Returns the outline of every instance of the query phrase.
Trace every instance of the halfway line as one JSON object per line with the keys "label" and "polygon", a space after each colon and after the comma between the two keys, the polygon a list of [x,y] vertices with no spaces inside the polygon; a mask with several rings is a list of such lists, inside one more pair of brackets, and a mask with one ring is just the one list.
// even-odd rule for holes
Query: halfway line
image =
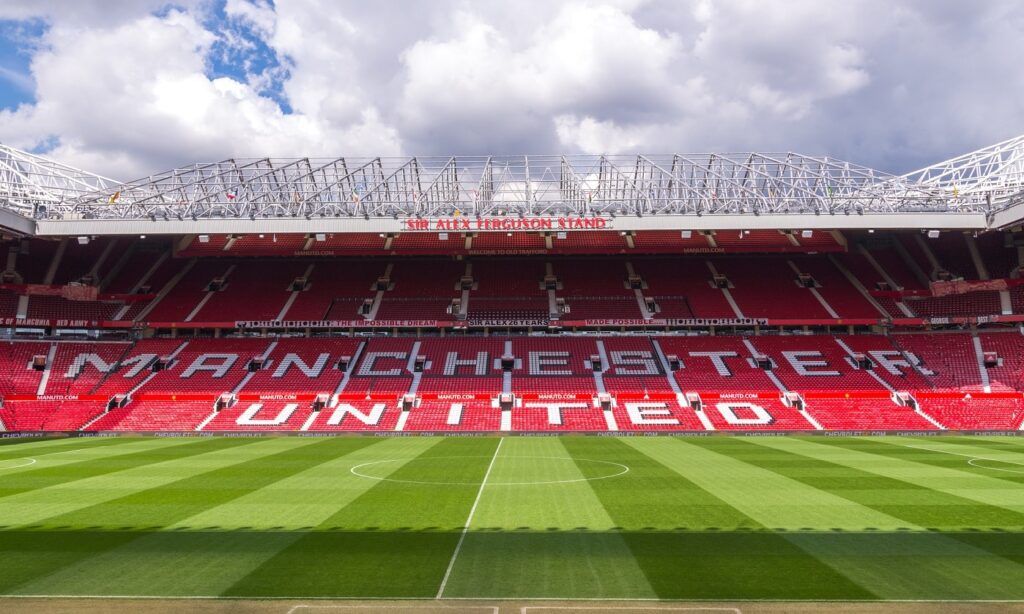
{"label": "halfway line", "polygon": [[500,439],[481,483],[474,502],[468,516],[456,547],[448,565],[435,599],[441,599],[457,558],[470,527],[471,522],[476,510],[488,478],[491,472],[504,438]]}

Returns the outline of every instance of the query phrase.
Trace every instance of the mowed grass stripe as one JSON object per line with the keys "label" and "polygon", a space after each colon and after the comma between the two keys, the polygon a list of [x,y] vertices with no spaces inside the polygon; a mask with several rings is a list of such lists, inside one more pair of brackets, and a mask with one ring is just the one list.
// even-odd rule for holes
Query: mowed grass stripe
{"label": "mowed grass stripe", "polygon": [[[12,439],[6,440],[0,439],[4,446],[0,448],[0,467],[5,465],[4,461],[26,458],[41,458],[47,455],[82,450],[101,448],[123,444],[134,440],[132,438],[110,437],[84,437],[82,438],[62,438],[58,439],[26,440]],[[0,476],[6,475],[6,470],[0,470]]]}
{"label": "mowed grass stripe", "polygon": [[[892,438],[865,438],[861,440],[847,440],[834,442],[839,447],[933,466],[957,470],[974,477],[983,476],[1011,483],[1024,484],[1024,447],[1001,445],[998,442],[952,437]],[[972,455],[985,460],[972,461]]]}
{"label": "mowed grass stripe", "polygon": [[[270,489],[305,473],[325,474],[319,467],[330,464],[336,472],[345,471],[351,463],[342,460],[379,442],[369,439],[332,439],[323,440],[292,440],[288,449],[214,471],[171,485],[163,492],[138,493],[142,509],[152,500],[160,501],[168,496],[181,500],[177,492],[198,492],[202,498],[192,497],[176,515],[178,522],[171,522],[166,506],[140,511],[140,519],[165,524],[169,529],[150,532],[19,587],[18,592],[25,594],[162,595],[216,595],[302,535],[301,529],[267,526],[262,529],[232,529],[208,522],[207,512],[221,508],[230,508],[239,516],[233,526],[239,527],[238,520],[245,522],[247,512],[252,524],[259,524],[259,510],[233,504],[264,489]],[[121,501],[119,505],[133,505],[132,501]]]}
{"label": "mowed grass stripe", "polygon": [[0,482],[0,515],[8,501],[3,499],[21,494],[110,474],[147,465],[160,463],[192,454],[201,454],[209,451],[251,443],[244,440],[210,439],[139,439],[127,444],[105,447],[100,450],[89,450],[87,454],[66,455],[59,459],[48,459],[21,470],[6,472]]}
{"label": "mowed grass stripe", "polygon": [[[414,458],[396,458],[391,461],[402,465],[387,477],[392,481],[375,481],[372,487],[319,524],[315,529],[267,561],[224,593],[230,596],[390,597],[433,597],[437,591],[479,487],[498,442],[495,438],[446,438]],[[384,470],[379,465],[366,470]]]}
{"label": "mowed grass stripe", "polygon": [[[893,537],[899,529],[914,529],[904,521],[733,456],[737,446],[747,445],[736,438],[683,438],[629,441],[657,459],[785,537],[789,541],[871,593],[886,599],[910,599],[947,598],[952,593],[961,598],[974,598],[984,594],[985,584],[977,587],[962,585],[963,578],[957,575],[957,566],[976,556],[980,567],[1001,573],[1007,562],[941,536],[928,533],[914,534],[914,541],[907,544]],[[814,461],[803,461],[809,471],[813,471]],[[811,582],[809,575],[802,581]]]}
{"label": "mowed grass stripe", "polygon": [[168,447],[198,441],[194,439],[170,438],[161,439],[159,445],[154,445],[154,439],[137,437],[125,438],[86,438],[69,440],[69,445],[47,446],[33,453],[34,446],[18,449],[23,451],[17,454],[12,453],[8,459],[0,461],[0,467],[17,464],[20,459],[31,458],[37,462],[23,466],[0,469],[0,475],[6,483],[10,477],[22,474],[33,475],[32,472],[85,462],[90,463],[96,459],[152,450],[162,447]]}
{"label": "mowed grass stripe", "polygon": [[[996,438],[993,442],[986,438],[952,436],[948,437],[853,439],[829,440],[830,444],[849,450],[855,450],[888,458],[960,471],[960,478],[956,482],[963,485],[966,493],[976,496],[980,493],[990,496],[994,493],[1002,497],[1014,497],[1012,503],[1016,507],[1015,499],[1024,495],[1024,490],[1017,486],[1022,480],[1009,473],[967,465],[969,458],[959,455],[976,453],[987,458],[1004,458],[1013,463],[1024,462],[1020,457],[1024,450],[1021,446],[1012,445],[1010,438]],[[1024,533],[1008,531],[1005,527],[993,527],[984,532],[972,530],[954,533],[956,539],[1018,563],[1024,565]],[[973,489],[968,486],[983,484],[985,489]],[[1003,482],[985,482],[990,477]],[[1005,468],[1016,468],[1008,463]]]}
{"label": "mowed grass stripe", "polygon": [[[815,459],[831,469],[843,466],[853,468],[857,473],[844,478],[858,487],[850,494],[863,493],[865,483],[877,488],[880,494],[873,500],[866,494],[861,497],[873,504],[887,506],[886,512],[926,527],[936,526],[943,529],[997,529],[1024,530],[1024,488],[1015,487],[1001,480],[991,478],[967,463],[968,458],[962,456],[960,467],[948,468],[829,443],[825,438],[806,440],[793,438],[781,443],[751,438],[745,441]],[[940,452],[912,450],[924,456],[951,456]]]}
{"label": "mowed grass stripe", "polygon": [[[164,485],[182,478],[230,463],[234,459],[244,460],[253,456],[242,451],[255,440],[204,440],[202,445],[180,445],[168,446],[161,440],[151,440],[150,444],[163,453],[158,457],[139,457],[137,466],[119,465],[116,470],[67,481],[0,499],[0,518],[3,529],[78,528],[50,520],[147,489]],[[107,519],[96,523],[97,528],[109,526]],[[96,463],[106,463],[108,457],[98,457]]]}
{"label": "mowed grass stripe", "polygon": [[[801,444],[816,445],[795,439],[781,439],[777,442],[763,442],[758,438],[715,438],[693,444],[797,482],[907,522],[904,532],[876,533],[873,527],[856,527],[848,535],[809,532],[789,535],[791,541],[840,567],[844,574],[888,598],[911,599],[1019,599],[1024,597],[1024,567],[992,553],[955,539],[954,535],[927,532],[924,527],[949,526],[951,521],[942,521],[941,510],[945,505],[953,515],[962,499],[911,484],[879,476],[853,468],[799,455],[786,449],[802,449]],[[1011,518],[1016,514],[1007,510],[977,506],[988,519]]]}
{"label": "mowed grass stripe", "polygon": [[[630,473],[622,478],[596,481],[589,484],[617,525],[615,529],[622,537],[660,599],[871,599],[877,596],[768,529],[762,522],[712,492],[708,487],[684,476],[681,470],[695,462],[686,448],[669,439],[659,438],[660,446],[648,439],[572,438],[563,442],[574,457],[619,462],[630,466]],[[596,472],[596,465],[580,462],[579,467],[584,475]]]}
{"label": "mowed grass stripe", "polygon": [[[47,529],[40,523],[18,529],[8,529],[0,534],[0,594],[12,593],[18,586],[54,572],[62,568],[133,540],[160,525],[160,517],[154,518],[145,501],[137,498],[144,489],[129,488],[128,496],[107,495],[102,483],[104,479],[118,479],[99,477],[93,487],[80,491],[85,495],[104,498],[100,504],[84,505],[71,501],[58,501],[55,505],[69,507],[72,511],[48,518]],[[135,468],[142,483],[166,485],[181,481],[181,476],[193,476],[198,473],[208,473],[227,464],[253,459],[255,455],[240,458],[236,453],[245,446],[260,454],[260,448],[251,444],[259,440],[244,441],[221,439],[206,441],[209,445],[220,441],[220,450],[212,447],[203,454],[185,454],[196,449],[191,446],[180,446],[181,458],[156,465],[148,464]],[[131,518],[124,526],[106,522],[90,523],[97,518],[96,512],[100,505],[109,505],[114,502],[124,502],[134,496],[130,510],[124,514]],[[162,471],[160,477],[153,478],[145,475],[159,467]],[[173,505],[163,505],[160,509],[173,521],[168,511],[175,509]],[[156,501],[160,501],[160,485],[148,490],[157,496]],[[74,489],[59,494],[73,497]],[[118,476],[128,476],[133,470],[124,470]],[[113,489],[115,493],[125,492],[123,488]],[[186,497],[195,497],[190,491]]]}
{"label": "mowed grass stripe", "polygon": [[[579,598],[650,598],[656,595],[620,534],[611,530],[616,525],[560,438],[506,438],[493,467],[472,523],[445,590],[444,597],[533,598],[556,598],[568,596]],[[590,462],[602,477],[621,472],[618,466]]]}

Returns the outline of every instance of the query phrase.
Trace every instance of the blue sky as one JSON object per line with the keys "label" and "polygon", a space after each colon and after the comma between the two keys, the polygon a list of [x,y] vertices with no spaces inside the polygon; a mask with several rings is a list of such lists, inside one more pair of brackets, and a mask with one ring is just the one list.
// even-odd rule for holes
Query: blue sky
{"label": "blue sky", "polygon": [[741,151],[788,151],[830,155],[897,174],[1024,133],[1024,3],[1008,0],[967,3],[955,0],[821,2],[817,0],[591,0],[491,2],[460,0],[369,2],[354,0],[32,0],[6,0],[0,4],[0,141],[123,180],[198,161],[245,157]]}
{"label": "blue sky", "polygon": [[30,70],[30,64],[34,48],[46,30],[45,21],[37,20],[0,20],[0,85],[0,108],[12,109],[21,104],[35,102],[34,87]]}

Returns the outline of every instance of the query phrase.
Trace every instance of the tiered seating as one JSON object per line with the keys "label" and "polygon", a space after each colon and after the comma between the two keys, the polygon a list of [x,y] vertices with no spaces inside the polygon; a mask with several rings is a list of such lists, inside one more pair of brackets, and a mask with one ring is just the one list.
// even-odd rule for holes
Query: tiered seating
{"label": "tiered seating", "polygon": [[655,316],[661,318],[732,318],[736,316],[727,301],[723,292],[711,284],[712,275],[703,260],[693,259],[646,259],[634,258],[630,260],[636,272],[649,287],[643,292],[646,297],[655,299],[661,310]]}
{"label": "tiered seating", "polygon": [[715,243],[720,247],[727,249],[734,248],[749,250],[763,249],[768,250],[791,249],[795,247],[784,234],[775,230],[761,230],[739,231],[728,230],[730,231],[719,231],[714,234]]}
{"label": "tiered seating", "polygon": [[622,253],[626,248],[626,244],[622,236],[614,232],[566,232],[565,238],[561,239],[555,234],[552,239],[553,250],[577,253],[608,253],[615,252]]}
{"label": "tiered seating", "polygon": [[[740,392],[759,391],[775,392],[779,390],[762,369],[751,366],[748,362],[752,352],[743,344],[743,339],[735,337],[665,337],[658,340],[666,355],[676,355],[684,362],[684,368],[672,373],[682,391],[736,391]],[[729,374],[720,374],[712,358],[707,356],[694,356],[693,353],[705,353],[708,352],[731,352],[736,356],[719,356]]]}
{"label": "tiered seating", "polygon": [[[344,357],[354,357],[360,342],[353,339],[278,339],[273,350],[267,357],[268,363],[263,369],[253,373],[240,389],[240,393],[256,393],[264,395],[280,395],[299,392],[304,393],[333,393],[345,374],[337,368],[338,360]],[[324,354],[328,355],[317,377],[309,377],[303,369],[314,370]],[[282,364],[287,358],[288,366]],[[244,364],[238,366],[244,368]]]}
{"label": "tiered seating", "polygon": [[448,310],[452,299],[460,296],[461,292],[457,287],[460,278],[465,270],[465,264],[448,260],[436,260],[416,261],[410,260],[396,264],[391,274],[392,288],[385,292],[375,319],[383,320],[407,320],[430,319],[444,320],[453,318]]}
{"label": "tiered seating", "polygon": [[[698,418],[694,410],[688,407],[682,407],[674,400],[643,400],[639,399],[629,400],[619,399],[612,411],[617,430],[622,431],[702,431],[707,430]],[[639,413],[639,420],[634,420],[626,404],[640,404],[636,409]]]}
{"label": "tiered seating", "polygon": [[49,395],[78,395],[91,393],[103,379],[105,374],[92,363],[81,359],[83,354],[94,354],[101,362],[112,366],[132,345],[114,342],[97,343],[62,342],[57,345],[57,350],[45,393]]}
{"label": "tiered seating", "polygon": [[556,294],[561,298],[565,298],[570,310],[565,319],[577,320],[611,318],[616,319],[636,319],[642,317],[634,292],[626,286],[627,271],[622,260],[616,259],[607,261],[567,259],[554,262],[553,270],[564,286]]}
{"label": "tiered seating", "polygon": [[223,255],[229,238],[227,235],[211,235],[206,242],[200,241],[198,236],[194,237],[187,247],[179,251],[179,256],[186,257],[209,256],[216,256]]}
{"label": "tiered seating", "polygon": [[839,247],[839,244],[831,232],[813,231],[810,237],[805,237],[799,232],[794,232],[794,237],[796,241],[802,249],[809,250],[834,251]]}
{"label": "tiered seating", "polygon": [[[850,252],[835,255],[840,263],[848,269],[869,292],[877,291],[880,283],[886,281],[870,263],[866,257],[852,247]],[[896,300],[889,298],[874,297],[890,317],[899,318],[907,317],[896,305]]]}
{"label": "tiered seating", "polygon": [[213,401],[163,400],[142,400],[132,402],[126,407],[112,410],[88,427],[86,431],[194,431],[213,410]]}
{"label": "tiered seating", "polygon": [[514,371],[512,379],[513,391],[517,393],[549,394],[568,393],[596,393],[593,371],[585,366],[584,362],[597,353],[597,348],[593,339],[583,338],[572,338],[518,337],[512,339],[513,355],[522,361],[522,368]]}
{"label": "tiered seating", "polygon": [[[777,336],[763,336],[749,339],[753,346],[760,352],[772,357],[776,365],[773,373],[791,390],[833,390],[841,386],[844,391],[869,390],[885,390],[884,386],[866,371],[854,368],[847,360],[849,355],[829,337]],[[786,358],[786,352],[803,354],[789,354],[792,358],[793,362]],[[815,373],[816,375],[801,374],[797,368],[803,369],[805,373]],[[823,363],[819,365],[808,364],[816,362]],[[817,354],[806,354],[806,352],[816,352]]]}
{"label": "tiered seating", "polygon": [[0,290],[0,318],[15,318],[17,311],[18,295],[13,292],[5,290]]}
{"label": "tiered seating", "polygon": [[318,413],[309,430],[316,431],[393,431],[397,425],[401,410],[396,399],[378,399],[368,400],[349,399],[340,401],[338,406],[325,408]]}
{"label": "tiered seating", "polygon": [[[313,411],[311,401],[303,401],[239,401],[232,407],[217,411],[213,419],[203,426],[202,431],[206,432],[231,431],[299,431]],[[255,405],[260,405],[259,409],[244,422],[239,421]],[[251,424],[255,421],[271,423],[269,424]]]}
{"label": "tiered seating", "polygon": [[984,291],[938,297],[907,297],[905,302],[918,316],[927,318],[946,317],[965,317],[979,315],[997,315],[1001,313],[999,293],[992,291]]}
{"label": "tiered seating", "polygon": [[[98,384],[92,389],[91,393],[107,396],[128,392],[154,374],[148,367],[154,358],[171,355],[178,347],[183,345],[186,341],[173,339],[147,339],[138,342],[130,350],[120,357],[121,366],[105,376],[101,376]],[[85,363],[82,373],[79,377],[95,377],[93,364]],[[65,372],[53,374],[58,377],[62,377]],[[128,376],[138,370],[132,378]],[[174,366],[180,367],[180,362]]]}
{"label": "tiered seating", "polygon": [[996,352],[1002,363],[1001,365],[987,368],[990,384],[992,391],[1007,390],[1021,390],[1024,385],[1024,337],[1016,331],[1003,333],[983,333],[979,334],[983,351]]}
{"label": "tiered seating", "polygon": [[[245,367],[250,359],[265,352],[271,341],[265,339],[192,339],[178,355],[171,368],[155,374],[140,391],[141,393],[170,395],[179,394],[197,394],[216,395],[233,390],[247,374]],[[209,370],[199,370],[186,377],[186,373],[203,359],[204,355],[209,355],[203,364],[210,368],[230,364],[222,374]],[[138,344],[131,354],[136,355],[150,349],[150,344],[144,341]],[[232,365],[230,356],[237,356]]]}
{"label": "tiered seating", "polygon": [[[207,294],[207,287],[213,279],[224,276],[228,271],[230,264],[222,260],[200,260],[154,308],[147,316],[147,321],[156,322],[176,322],[185,320]],[[229,285],[231,281],[229,276],[226,281]]]}
{"label": "tiered seating", "polygon": [[0,396],[6,396],[12,394],[36,394],[43,372],[30,368],[33,356],[40,355],[47,355],[51,346],[50,342],[2,342],[0,346],[0,370],[4,375],[0,380]]}
{"label": "tiered seating", "polygon": [[76,301],[68,300],[58,296],[30,296],[28,304],[27,317],[31,319],[39,319],[56,320],[61,319],[99,321],[110,320],[123,306],[123,302],[105,301]]}
{"label": "tiered seating", "polygon": [[40,431],[47,430],[44,426],[54,412],[58,409],[60,402],[50,401],[7,401],[2,416],[6,428],[10,431]]}
{"label": "tiered seating", "polygon": [[491,232],[480,232],[473,239],[471,252],[477,255],[489,252],[500,252],[504,250],[513,250],[517,252],[528,251],[542,254],[546,250],[544,237],[540,233],[524,232],[509,233]]}
{"label": "tiered seating", "polygon": [[[867,247],[869,253],[890,278],[902,288],[909,289],[919,289],[923,287],[894,247],[877,244],[872,244]],[[868,288],[873,288],[875,282],[884,280],[875,271],[873,283]],[[866,266],[871,264],[865,262]]]}
{"label": "tiered seating", "polygon": [[750,398],[709,399],[704,401],[704,412],[716,430],[731,431],[759,431],[768,430],[801,431],[816,430],[814,425],[810,422],[794,408],[785,406],[779,399],[762,397]]}
{"label": "tiered seating", "polygon": [[1018,314],[1024,314],[1024,286],[1015,286],[1009,290],[1013,313]]}
{"label": "tiered seating", "polygon": [[[410,338],[375,338],[367,341],[359,361],[352,370],[344,393],[359,393],[379,395],[389,399],[395,399],[409,391],[412,381],[412,374],[408,368],[415,340]],[[392,371],[396,373],[385,375],[373,375]]]}
{"label": "tiered seating", "polygon": [[[735,287],[729,290],[745,317],[760,318],[778,317],[795,318],[827,318],[831,317],[821,304],[814,298],[808,290],[797,285],[796,275],[783,259],[760,258],[739,260],[735,259],[715,258],[713,262],[718,272],[727,276]],[[782,301],[785,305],[785,314],[780,314],[779,305]]]}
{"label": "tiered seating", "polygon": [[533,319],[547,320],[549,313],[548,295],[541,285],[545,275],[544,261],[529,259],[520,260],[498,259],[480,259],[472,261],[472,273],[478,287],[471,291],[467,314],[470,320],[529,320]]}
{"label": "tiered seating", "polygon": [[830,306],[843,318],[878,318],[880,314],[833,264],[829,260],[818,257],[801,257],[793,259],[801,272],[811,275],[821,286],[817,290]]}
{"label": "tiered seating", "polygon": [[[504,340],[500,338],[455,338],[423,339],[418,355],[424,356],[428,364],[421,377],[418,392],[425,393],[461,393],[484,394],[495,396],[501,392],[502,372],[499,368],[495,368],[495,361],[501,358],[504,351]],[[486,370],[483,376],[476,376],[476,366],[468,364],[454,365],[455,372],[451,376],[444,373],[449,354],[459,361],[476,360],[481,352],[486,355]]]}
{"label": "tiered seating", "polygon": [[635,249],[639,252],[649,251],[658,252],[681,252],[706,249],[710,246],[705,237],[700,233],[692,232],[690,238],[682,238],[680,231],[642,231],[636,233],[633,238]]}
{"label": "tiered seating", "polygon": [[381,261],[354,260],[347,262],[317,262],[309,280],[310,285],[307,290],[300,292],[285,316],[289,320],[317,320],[326,319],[357,320],[361,319],[358,311],[364,300],[373,296],[375,292],[373,288],[376,281],[384,273],[386,264]]}
{"label": "tiered seating", "polygon": [[922,360],[924,366],[935,374],[927,376],[937,390],[981,390],[983,385],[981,379],[977,357],[971,336],[963,334],[901,334],[893,336],[894,343],[900,348],[912,352]]}
{"label": "tiered seating", "polygon": [[327,234],[324,241],[316,241],[312,244],[311,251],[324,254],[341,254],[345,253],[362,254],[368,254],[383,253],[385,238],[377,233],[343,233],[339,234]]}
{"label": "tiered seating", "polygon": [[[404,427],[404,431],[433,432],[458,431],[471,431],[494,432],[500,430],[501,420],[501,410],[492,406],[490,401],[482,400],[423,400],[419,406],[411,409]],[[453,403],[460,403],[463,408],[456,425],[449,425],[448,421]]]}
{"label": "tiered seating", "polygon": [[[866,354],[874,364],[872,372],[895,390],[913,390],[930,389],[934,385],[929,377],[924,375],[913,367],[915,357],[920,361],[924,358],[908,348],[898,347],[890,337],[871,335],[841,335],[835,337],[835,344],[843,343],[855,353]],[[891,364],[891,370],[884,365],[882,360],[904,364]],[[923,365],[923,369],[931,365]],[[911,355],[907,355],[908,350]]]}
{"label": "tiered seating", "polygon": [[911,408],[897,405],[887,398],[867,399],[836,398],[806,398],[806,409],[826,430],[849,431],[918,430],[922,431],[937,430],[937,427],[915,412]]}
{"label": "tiered seating", "polygon": [[585,405],[581,407],[566,407],[558,410],[554,425],[549,410],[542,401],[525,401],[522,407],[517,407],[511,411],[512,430],[529,432],[536,431],[608,431],[608,426],[601,409],[593,407],[591,402],[585,401],[568,402]]}
{"label": "tiered seating", "polygon": [[233,243],[227,253],[242,256],[277,254],[283,254],[288,255],[302,250],[308,241],[307,235],[301,234],[286,234],[267,233],[263,234],[246,235],[239,238]]}
{"label": "tiered seating", "polygon": [[1020,395],[1013,397],[998,395],[968,394],[962,397],[954,398],[931,397],[920,394],[917,399],[923,410],[944,426],[952,430],[1018,430],[1024,417],[1024,409]]}
{"label": "tiered seating", "polygon": [[76,431],[90,420],[104,411],[106,402],[101,400],[67,400],[65,401],[38,401],[25,403],[37,407],[49,405],[52,409],[39,426],[37,430],[50,431]]}
{"label": "tiered seating", "polygon": [[[613,337],[602,340],[605,350],[612,364],[606,365],[603,375],[604,386],[609,393],[615,394],[626,393],[634,395],[641,395],[652,392],[666,393],[673,392],[666,375],[649,340],[645,338],[623,337]],[[616,356],[623,360],[629,360],[631,364],[620,364],[616,360]]]}
{"label": "tiered seating", "polygon": [[212,293],[211,297],[195,315],[192,321],[273,320],[277,317],[291,293],[289,286],[294,279],[302,275],[308,265],[298,260],[285,260],[283,261],[260,261],[248,263],[239,263],[228,278],[226,287],[221,291]]}
{"label": "tiered seating", "polygon": [[420,252],[434,255],[441,254],[456,248],[461,248],[464,243],[464,236],[458,233],[449,233],[446,239],[442,240],[439,233],[427,232],[418,232],[414,233],[401,233],[392,240],[391,247],[391,252],[410,253]]}
{"label": "tiered seating", "polygon": [[[679,407],[668,377],[673,377],[682,391],[699,393],[713,428],[727,430],[765,429],[788,430],[812,428],[812,423],[781,402],[778,384],[805,397],[809,414],[830,430],[885,430],[935,428],[926,418],[891,402],[890,390],[909,392],[920,399],[924,411],[949,428],[1006,430],[1022,420],[1020,386],[1024,337],[1015,333],[982,333],[982,348],[997,351],[1004,364],[986,369],[994,394],[985,394],[970,334],[934,334],[817,336],[699,337],[668,336],[656,338],[666,355],[679,357],[684,367],[666,376],[649,340],[641,337],[510,337],[511,353],[521,364],[511,375],[512,389],[519,403],[510,414],[512,430],[606,430],[606,415],[594,405],[599,389],[589,358],[604,355],[601,379],[616,403],[611,413],[620,430],[698,430],[704,427],[690,407]],[[358,410],[336,425],[328,425],[334,407],[318,413],[310,429],[393,430],[399,427],[401,397],[416,387],[419,402],[406,416],[405,431],[499,430],[502,412],[492,405],[503,387],[503,373],[495,362],[505,351],[505,338],[447,337],[443,338],[299,339],[224,338],[220,339],[148,339],[136,343],[58,342],[44,398],[34,400],[43,373],[27,369],[31,355],[48,354],[50,342],[7,342],[0,364],[11,375],[0,380],[7,405],[0,414],[8,429],[65,430],[78,428],[99,414],[111,395],[131,393],[129,405],[105,413],[89,430],[191,430],[211,416],[207,430],[296,430],[307,422],[315,394],[341,392],[340,400]],[[273,420],[289,402],[298,405],[292,415],[278,424],[237,424],[254,402],[265,405],[251,420]],[[545,403],[582,403],[582,407],[566,408],[561,425],[550,423]],[[234,406],[213,415],[214,400],[223,392],[236,392],[241,397]],[[853,368],[846,351],[865,354],[875,365],[871,371]],[[153,373],[151,360],[178,352],[168,369]],[[751,365],[751,355],[765,354],[775,365],[770,372]],[[448,418],[453,402],[464,406],[461,420],[449,426]],[[448,355],[475,363],[455,365],[455,373],[444,374]],[[339,357],[359,357],[347,373],[335,368]],[[268,359],[264,369],[250,372],[246,366],[255,355]],[[357,412],[369,417],[379,403],[386,409],[378,419],[360,418]],[[424,356],[424,370],[414,376],[415,356]],[[920,357],[926,376],[914,369],[912,355]],[[483,374],[478,376],[475,361],[481,352]],[[786,356],[786,352],[814,352],[810,354]],[[292,365],[275,377],[285,363]]]}

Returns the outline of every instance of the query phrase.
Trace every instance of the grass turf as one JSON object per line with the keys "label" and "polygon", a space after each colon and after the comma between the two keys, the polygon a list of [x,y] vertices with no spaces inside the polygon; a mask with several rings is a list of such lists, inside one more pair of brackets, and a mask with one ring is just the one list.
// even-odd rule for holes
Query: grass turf
{"label": "grass turf", "polygon": [[1024,600],[1024,441],[1012,438],[948,437],[470,438],[153,438],[50,439],[0,446],[0,595],[90,595],[387,598],[394,597],[857,600],[874,599]]}

